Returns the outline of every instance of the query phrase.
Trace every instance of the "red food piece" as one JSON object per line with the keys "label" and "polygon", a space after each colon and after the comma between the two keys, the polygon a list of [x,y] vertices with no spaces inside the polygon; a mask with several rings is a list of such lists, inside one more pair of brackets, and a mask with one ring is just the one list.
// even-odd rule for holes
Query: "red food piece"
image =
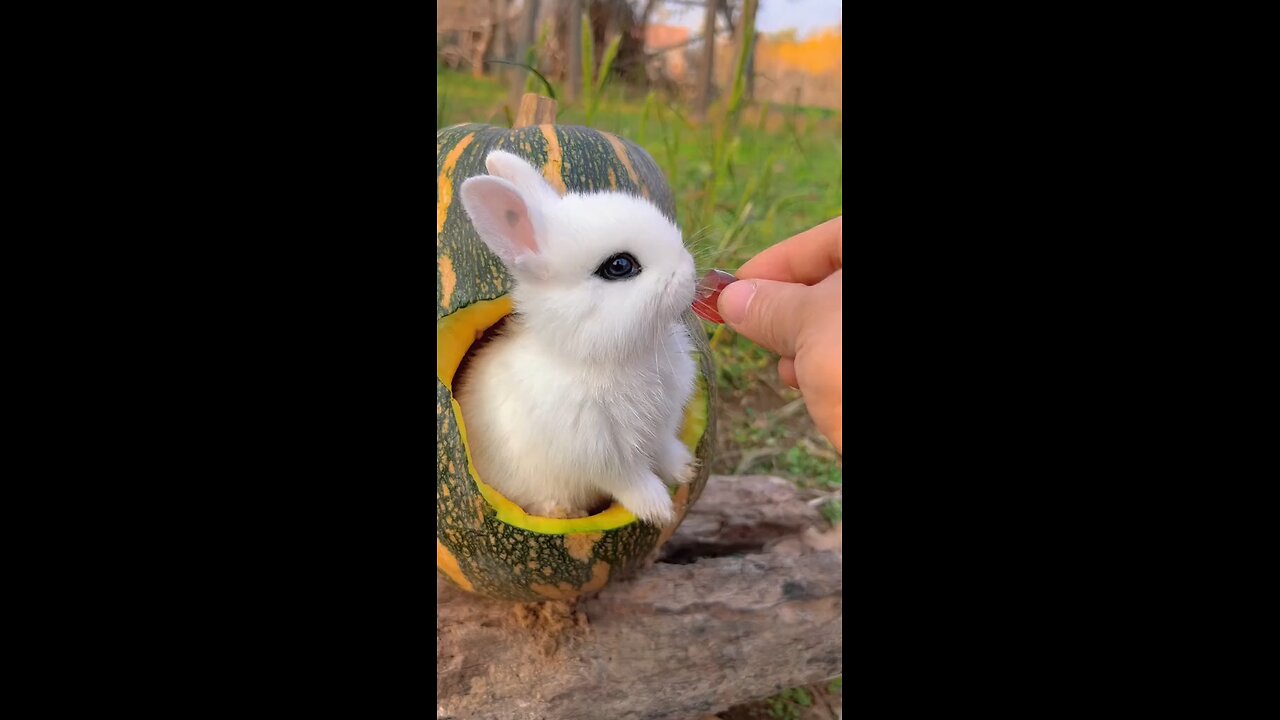
{"label": "red food piece", "polygon": [[720,270],[711,270],[699,283],[692,305],[692,309],[695,314],[707,321],[718,324],[723,324],[723,319],[718,310],[718,299],[723,288],[736,281],[735,276]]}

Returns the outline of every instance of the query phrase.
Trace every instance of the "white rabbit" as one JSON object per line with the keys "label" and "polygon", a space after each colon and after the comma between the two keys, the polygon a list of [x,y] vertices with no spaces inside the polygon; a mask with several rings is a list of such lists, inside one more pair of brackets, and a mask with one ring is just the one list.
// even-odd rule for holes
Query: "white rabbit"
{"label": "white rabbit", "polygon": [[513,281],[513,314],[502,333],[474,353],[455,393],[462,411],[473,461],[480,478],[534,516],[581,517],[611,497],[640,519],[660,526],[674,518],[674,504],[663,482],[684,483],[693,477],[693,456],[677,437],[696,378],[691,342],[680,316],[692,304],[696,282],[693,258],[684,247],[679,229],[646,199],[618,192],[560,196],[525,159],[497,150],[486,156],[487,176],[474,176],[461,184],[461,201],[481,239],[508,269]]}

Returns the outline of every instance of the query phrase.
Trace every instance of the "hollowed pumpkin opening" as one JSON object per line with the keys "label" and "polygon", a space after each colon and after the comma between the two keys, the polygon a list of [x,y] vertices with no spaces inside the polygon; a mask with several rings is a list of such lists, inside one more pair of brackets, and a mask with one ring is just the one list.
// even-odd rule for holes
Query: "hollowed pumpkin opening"
{"label": "hollowed pumpkin opening", "polygon": [[[470,476],[486,502],[495,509],[497,519],[510,525],[542,534],[563,534],[610,530],[635,522],[635,516],[615,500],[604,510],[588,517],[567,519],[548,518],[531,515],[483,481],[475,470],[462,413],[456,399],[451,399],[452,409],[464,446]],[[437,377],[452,392],[454,378],[469,350],[485,332],[512,312],[510,296],[503,296],[497,299],[477,302],[437,320]],[[696,389],[687,407],[681,432],[681,440],[693,454],[706,428],[709,407],[704,378],[699,375]]]}

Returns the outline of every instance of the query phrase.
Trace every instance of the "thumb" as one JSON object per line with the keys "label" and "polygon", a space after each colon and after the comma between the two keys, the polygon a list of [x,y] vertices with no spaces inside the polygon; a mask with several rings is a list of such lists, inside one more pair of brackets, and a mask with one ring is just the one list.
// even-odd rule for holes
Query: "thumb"
{"label": "thumb", "polygon": [[743,280],[731,284],[722,291],[717,305],[722,316],[733,329],[759,345],[783,357],[795,357],[797,339],[801,331],[812,289],[806,285],[764,280]]}

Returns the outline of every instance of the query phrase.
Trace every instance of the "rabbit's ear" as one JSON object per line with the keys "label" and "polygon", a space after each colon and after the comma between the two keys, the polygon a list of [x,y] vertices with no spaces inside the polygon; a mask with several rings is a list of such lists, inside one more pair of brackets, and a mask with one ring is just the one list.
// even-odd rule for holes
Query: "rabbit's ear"
{"label": "rabbit's ear", "polygon": [[490,175],[505,179],[514,185],[531,204],[543,205],[558,202],[561,196],[545,179],[542,174],[523,158],[505,151],[491,151],[486,158],[486,166]]}
{"label": "rabbit's ear", "polygon": [[486,246],[511,269],[540,253],[534,226],[534,214],[524,196],[512,183],[499,177],[489,176],[475,176],[463,182],[460,193],[463,205],[479,236]]}

